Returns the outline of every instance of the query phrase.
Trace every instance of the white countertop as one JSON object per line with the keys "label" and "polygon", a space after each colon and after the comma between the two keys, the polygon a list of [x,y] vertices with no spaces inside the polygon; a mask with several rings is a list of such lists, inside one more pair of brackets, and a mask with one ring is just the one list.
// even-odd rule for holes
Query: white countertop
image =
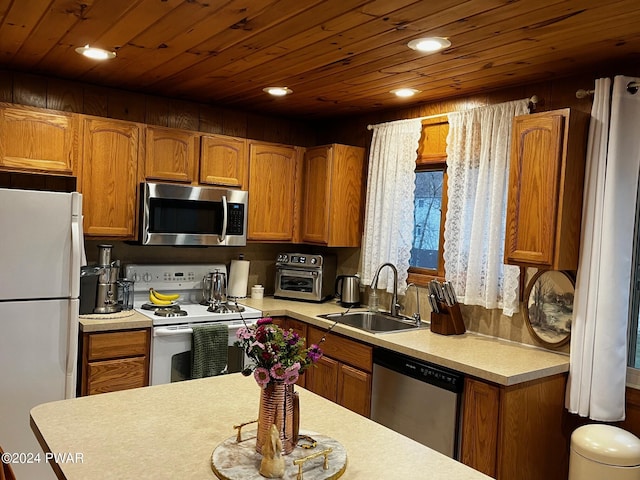
{"label": "white countertop", "polygon": [[[254,380],[237,374],[227,375],[53,402],[34,407],[31,411],[32,428],[46,452],[61,453],[81,454],[82,463],[60,463],[54,467],[59,478],[68,480],[129,479],[162,479],[199,480],[216,478],[211,468],[211,453],[221,442],[235,435],[232,425],[257,419],[260,390]],[[432,480],[482,480],[488,477],[425,446],[297,386],[300,396],[301,429],[317,432],[338,440],[347,451],[347,468],[342,478],[369,480],[373,479],[428,478]]]}
{"label": "white countertop", "polygon": [[[508,386],[569,371],[569,356],[544,349],[503,340],[470,332],[460,335],[446,336],[432,333],[428,327],[417,330],[379,334],[373,334],[347,325],[337,324],[332,331],[377,346],[386,348],[504,386]],[[334,322],[316,316],[322,314],[342,312],[346,309],[333,301],[314,303],[281,300],[268,297],[260,300],[242,299],[243,303],[262,310],[265,316],[278,316],[285,315],[325,329],[329,328]],[[325,341],[330,342],[330,334]]]}
{"label": "white countertop", "polygon": [[[376,346],[387,348],[410,356],[437,364],[499,385],[508,386],[569,371],[569,356],[540,348],[507,341],[470,332],[460,335],[446,336],[432,333],[428,327],[412,331],[378,334],[374,334],[338,323],[332,331]],[[243,299],[239,302],[262,311],[264,316],[288,316],[327,330],[334,323],[317,316],[323,314],[342,312],[346,310],[334,301],[315,303],[283,300],[266,297],[262,299]],[[151,321],[143,315],[137,313],[129,318],[117,318],[108,316],[104,319],[80,319],[80,329],[86,332],[133,328],[144,328],[151,327]],[[325,341],[330,342],[330,334]]]}

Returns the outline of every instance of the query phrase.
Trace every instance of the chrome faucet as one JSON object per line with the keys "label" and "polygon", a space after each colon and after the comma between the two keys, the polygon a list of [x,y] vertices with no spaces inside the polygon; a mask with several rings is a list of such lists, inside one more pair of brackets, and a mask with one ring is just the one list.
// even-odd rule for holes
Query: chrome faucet
{"label": "chrome faucet", "polygon": [[383,267],[388,266],[392,269],[393,273],[393,282],[394,280],[393,289],[391,303],[389,311],[390,311],[391,316],[398,317],[398,312],[402,307],[398,304],[397,293],[397,287],[398,279],[397,268],[391,263],[387,262],[380,265],[375,273],[371,284],[371,288],[375,291],[377,288],[379,274]]}
{"label": "chrome faucet", "polygon": [[410,286],[416,287],[415,288],[416,292],[416,311],[412,316],[416,324],[416,326],[420,326],[421,324],[420,304],[419,303],[419,289],[417,285],[413,283],[409,283],[407,286],[407,292]]}

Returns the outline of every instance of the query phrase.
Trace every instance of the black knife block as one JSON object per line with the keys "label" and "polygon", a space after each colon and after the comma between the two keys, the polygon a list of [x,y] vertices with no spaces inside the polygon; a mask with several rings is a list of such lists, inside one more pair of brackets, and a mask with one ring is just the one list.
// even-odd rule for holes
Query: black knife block
{"label": "black knife block", "polygon": [[459,335],[465,333],[466,329],[462,317],[459,304],[456,302],[452,307],[438,301],[439,313],[431,312],[431,321],[430,328],[432,332],[443,335]]}

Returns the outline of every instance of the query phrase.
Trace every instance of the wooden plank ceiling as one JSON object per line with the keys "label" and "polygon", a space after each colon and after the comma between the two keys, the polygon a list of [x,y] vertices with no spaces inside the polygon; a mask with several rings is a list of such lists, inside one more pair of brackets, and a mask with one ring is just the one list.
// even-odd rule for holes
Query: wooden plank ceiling
{"label": "wooden plank ceiling", "polygon": [[[465,0],[27,0],[0,0],[0,68],[48,75],[131,90],[292,117],[326,117],[367,112],[452,97],[583,72],[607,62],[640,61],[640,2],[636,0]],[[453,47],[437,54],[421,54],[406,47],[407,41],[424,36],[448,37]],[[117,51],[117,59],[98,63],[75,54],[74,48],[87,44]],[[268,97],[261,88],[271,85],[283,85],[293,89],[293,94],[283,98]],[[409,100],[400,100],[388,92],[397,87],[413,87],[421,92]]]}

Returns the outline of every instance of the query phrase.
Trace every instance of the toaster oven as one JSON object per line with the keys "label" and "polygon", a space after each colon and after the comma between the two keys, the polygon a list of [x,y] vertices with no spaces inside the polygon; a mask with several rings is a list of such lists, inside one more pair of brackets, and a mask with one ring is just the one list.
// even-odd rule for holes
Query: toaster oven
{"label": "toaster oven", "polygon": [[273,297],[277,298],[315,302],[322,302],[332,297],[334,293],[336,273],[336,256],[326,255],[287,253],[282,253],[277,256],[276,267],[275,290]]}

